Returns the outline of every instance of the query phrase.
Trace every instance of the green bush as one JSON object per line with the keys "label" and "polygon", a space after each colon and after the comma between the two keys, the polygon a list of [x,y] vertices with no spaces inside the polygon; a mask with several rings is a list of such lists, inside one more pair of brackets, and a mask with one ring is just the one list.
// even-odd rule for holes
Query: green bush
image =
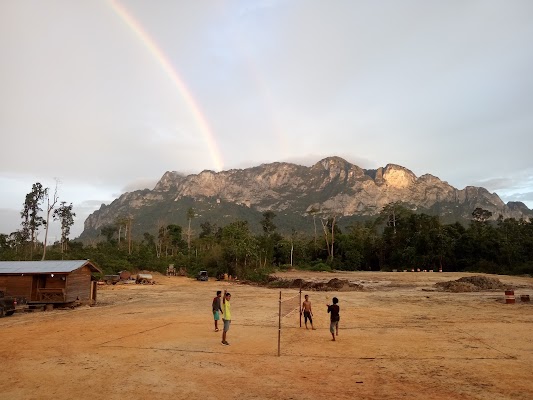
{"label": "green bush", "polygon": [[481,260],[474,264],[476,265],[466,269],[466,271],[472,272],[476,272],[492,274],[499,274],[506,273],[502,270],[504,269],[494,262],[485,260]]}
{"label": "green bush", "polygon": [[243,277],[244,279],[260,283],[266,283],[269,281],[269,277],[272,272],[274,272],[274,270],[270,268],[260,268],[256,269],[247,271],[246,272]]}
{"label": "green bush", "polygon": [[282,271],[286,271],[291,269],[294,268],[292,265],[288,264],[282,264],[279,266],[279,270]]}
{"label": "green bush", "polygon": [[533,264],[523,264],[521,265],[515,266],[512,271],[512,274],[519,275],[529,275],[529,276],[533,275]]}
{"label": "green bush", "polygon": [[318,272],[323,271],[328,272],[332,272],[332,269],[330,265],[324,263],[319,261],[320,262],[316,262],[309,264],[304,264],[300,266],[299,265],[299,269]]}

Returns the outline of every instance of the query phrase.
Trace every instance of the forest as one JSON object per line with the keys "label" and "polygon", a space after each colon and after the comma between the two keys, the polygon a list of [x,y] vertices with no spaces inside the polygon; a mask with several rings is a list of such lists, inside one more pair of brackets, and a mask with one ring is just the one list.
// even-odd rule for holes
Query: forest
{"label": "forest", "polygon": [[[247,220],[237,220],[224,226],[218,226],[208,220],[198,221],[200,229],[191,229],[191,221],[198,217],[192,207],[187,210],[187,226],[172,224],[160,227],[158,232],[144,232],[140,241],[133,238],[131,232],[131,219],[122,217],[101,229],[99,240],[89,245],[69,238],[74,215],[72,204],[57,201],[57,191],[52,195],[49,190],[36,183],[26,198],[21,215],[21,229],[9,234],[0,234],[0,260],[91,259],[108,275],[124,270],[134,271],[143,270],[165,272],[169,264],[185,269],[191,277],[201,270],[207,270],[212,277],[227,273],[240,278],[258,281],[266,279],[274,270],[293,268],[319,271],[346,270],[352,271],[361,270],[384,271],[414,269],[481,272],[499,274],[533,274],[533,223],[532,219],[494,218],[489,211],[478,208],[474,209],[469,224],[443,224],[438,216],[416,213],[400,203],[388,203],[374,219],[363,222],[354,222],[341,230],[338,223],[340,216],[331,215],[325,218],[315,214],[309,214],[309,223],[313,227],[311,235],[293,230],[289,236],[277,232],[275,211],[267,211],[262,214],[261,234],[254,234]],[[51,217],[61,222],[61,240],[54,243],[47,243],[47,230]],[[44,230],[44,241],[37,240],[39,230]]]}

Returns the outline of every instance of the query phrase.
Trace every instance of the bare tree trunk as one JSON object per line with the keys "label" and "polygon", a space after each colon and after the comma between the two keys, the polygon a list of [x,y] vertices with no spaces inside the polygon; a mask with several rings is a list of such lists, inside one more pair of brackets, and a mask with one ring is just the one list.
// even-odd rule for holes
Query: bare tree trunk
{"label": "bare tree trunk", "polygon": [[317,215],[313,214],[314,231],[314,244],[315,250],[316,252],[317,242],[317,233],[316,220],[316,216]]}
{"label": "bare tree trunk", "polygon": [[328,233],[326,224],[324,224],[324,222],[321,218],[321,222],[323,227],[326,243],[327,247],[328,257],[332,256],[331,255],[331,249],[330,249]]}
{"label": "bare tree trunk", "polygon": [[132,230],[131,228],[132,224],[132,219],[133,219],[130,215],[129,220],[128,237],[128,254],[131,255],[132,249]]}
{"label": "bare tree trunk", "polygon": [[35,235],[33,230],[31,234],[30,252],[30,260],[34,259],[33,258],[33,253],[35,241]]}
{"label": "bare tree trunk", "polygon": [[188,253],[190,253],[191,241],[191,218],[189,218],[188,225],[187,239],[188,249]]}
{"label": "bare tree trunk", "polygon": [[46,220],[45,235],[43,253],[41,261],[45,260],[46,254],[47,241],[49,228],[50,213],[54,208],[58,200],[58,180],[56,180],[56,184],[52,202],[51,204],[50,199],[48,193],[46,194],[47,198],[47,215]]}
{"label": "bare tree trunk", "polygon": [[290,259],[290,264],[292,268],[293,265],[293,256],[294,246],[291,240],[291,244]]}
{"label": "bare tree trunk", "polygon": [[334,229],[336,218],[336,216],[334,216],[332,220],[331,235],[331,250],[330,254],[331,256],[331,260],[333,260],[334,256]]}

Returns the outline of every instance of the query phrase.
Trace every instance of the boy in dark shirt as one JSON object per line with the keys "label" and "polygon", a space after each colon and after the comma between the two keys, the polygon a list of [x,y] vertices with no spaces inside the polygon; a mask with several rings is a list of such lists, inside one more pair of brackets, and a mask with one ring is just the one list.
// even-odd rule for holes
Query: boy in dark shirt
{"label": "boy in dark shirt", "polygon": [[215,332],[219,332],[218,323],[219,319],[220,321],[220,312],[222,311],[221,304],[221,291],[217,291],[216,293],[216,297],[213,299],[212,308],[214,319],[215,328]]}
{"label": "boy in dark shirt", "polygon": [[331,305],[327,305],[328,309],[328,313],[331,313],[330,318],[330,331],[332,335],[332,341],[335,341],[335,335],[339,336],[338,335],[338,325],[340,318],[339,311],[340,313],[340,308],[337,303],[338,303],[338,298],[334,297],[332,300],[333,304]]}

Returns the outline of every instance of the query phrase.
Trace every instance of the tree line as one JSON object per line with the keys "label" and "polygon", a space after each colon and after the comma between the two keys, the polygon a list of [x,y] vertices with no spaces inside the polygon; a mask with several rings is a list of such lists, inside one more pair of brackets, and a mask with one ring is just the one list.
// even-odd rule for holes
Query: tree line
{"label": "tree line", "polygon": [[[59,202],[58,188],[60,180],[56,180],[56,184],[53,192],[38,182],[32,185],[32,190],[26,195],[20,215],[22,220],[21,228],[9,234],[0,234],[0,256],[2,260],[25,260],[46,259],[48,246],[48,235],[51,219],[60,222],[61,230],[61,238],[55,245],[61,254],[65,253],[68,249],[70,230],[74,223],[74,219],[76,215],[73,211],[73,205],[64,201]],[[44,239],[42,242],[37,239],[42,227],[44,231]]]}
{"label": "tree line", "polygon": [[[490,212],[479,208],[473,209],[471,221],[466,225],[459,223],[443,224],[438,216],[416,213],[400,203],[388,203],[374,219],[363,222],[355,222],[341,229],[336,217],[325,217],[315,212],[308,212],[309,222],[314,228],[312,235],[294,230],[288,235],[279,234],[275,223],[276,215],[272,210],[262,213],[261,234],[254,234],[247,220],[237,220],[224,226],[219,226],[207,220],[199,221],[199,230],[195,231],[191,228],[192,219],[198,218],[193,208],[187,209],[187,227],[174,224],[161,224],[156,232],[144,232],[141,239],[135,239],[132,234],[132,216],[118,216],[114,223],[101,228],[99,241],[86,245],[68,238],[74,215],[72,205],[65,202],[58,203],[57,188],[54,195],[37,183],[26,197],[21,217],[21,229],[9,235],[0,234],[0,258],[4,260],[67,259],[91,259],[109,274],[124,270],[146,269],[164,272],[169,264],[186,269],[192,276],[200,270],[207,270],[212,277],[225,273],[247,279],[264,280],[273,269],[296,268],[315,270],[381,270],[428,269],[450,271],[471,271],[501,274],[533,274],[533,219],[505,219],[500,215],[495,221]],[[51,244],[46,243],[50,215],[61,222],[61,240]],[[44,242],[36,240],[40,227],[45,229]]]}

